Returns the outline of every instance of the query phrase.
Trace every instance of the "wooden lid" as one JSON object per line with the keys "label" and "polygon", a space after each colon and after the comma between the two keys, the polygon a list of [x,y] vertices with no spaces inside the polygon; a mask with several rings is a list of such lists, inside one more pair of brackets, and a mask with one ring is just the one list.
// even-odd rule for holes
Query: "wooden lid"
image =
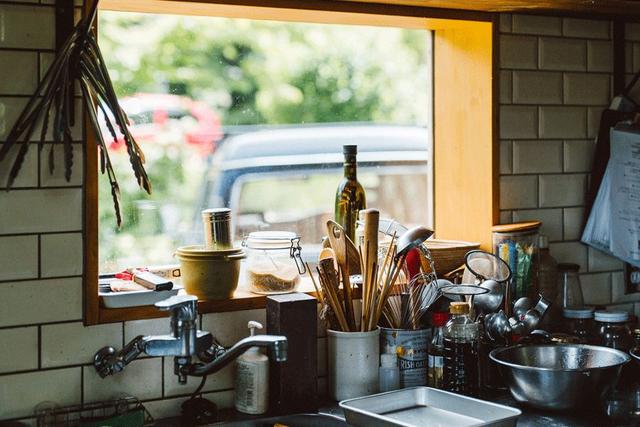
{"label": "wooden lid", "polygon": [[505,233],[519,232],[530,231],[537,229],[542,225],[542,221],[525,221],[527,222],[522,222],[507,224],[496,225],[492,227],[492,232]]}

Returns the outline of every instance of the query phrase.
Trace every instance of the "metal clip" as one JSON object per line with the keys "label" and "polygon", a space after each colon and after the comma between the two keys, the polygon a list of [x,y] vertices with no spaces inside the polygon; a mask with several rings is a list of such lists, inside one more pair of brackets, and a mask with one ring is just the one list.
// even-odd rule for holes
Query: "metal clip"
{"label": "metal clip", "polygon": [[290,255],[294,260],[299,273],[302,275],[306,273],[306,267],[304,263],[301,258],[301,252],[302,248],[300,245],[300,237],[296,237],[292,239],[291,238]]}

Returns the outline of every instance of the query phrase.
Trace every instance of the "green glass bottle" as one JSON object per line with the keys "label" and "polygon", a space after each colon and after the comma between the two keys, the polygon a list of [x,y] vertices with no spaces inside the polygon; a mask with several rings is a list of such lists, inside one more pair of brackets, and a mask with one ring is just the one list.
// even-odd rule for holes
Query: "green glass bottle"
{"label": "green glass bottle", "polygon": [[344,163],[344,176],[338,186],[335,201],[335,221],[345,229],[346,233],[351,240],[355,242],[355,237],[356,223],[359,211],[366,208],[366,201],[364,188],[357,180],[357,164],[356,160],[357,152],[357,145],[343,145],[343,153],[345,158]]}

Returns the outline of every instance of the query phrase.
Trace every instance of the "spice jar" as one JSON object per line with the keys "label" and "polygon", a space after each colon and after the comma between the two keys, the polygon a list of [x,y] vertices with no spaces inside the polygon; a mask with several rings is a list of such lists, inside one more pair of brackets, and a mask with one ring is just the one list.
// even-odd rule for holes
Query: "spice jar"
{"label": "spice jar", "polygon": [[594,312],[593,308],[577,308],[571,309],[567,308],[563,310],[563,316],[566,320],[566,332],[578,338],[579,343],[585,344],[593,342],[594,338],[595,321],[593,320]]}
{"label": "spice jar", "polygon": [[246,248],[247,258],[245,264],[245,280],[252,292],[262,294],[281,294],[295,291],[300,279],[300,275],[305,273],[306,269],[301,258],[300,236],[292,232],[274,231],[251,232],[242,243]]}
{"label": "spice jar", "polygon": [[628,324],[629,318],[629,313],[622,311],[597,311],[594,315],[598,330],[597,344],[627,352],[633,347],[633,338]]}

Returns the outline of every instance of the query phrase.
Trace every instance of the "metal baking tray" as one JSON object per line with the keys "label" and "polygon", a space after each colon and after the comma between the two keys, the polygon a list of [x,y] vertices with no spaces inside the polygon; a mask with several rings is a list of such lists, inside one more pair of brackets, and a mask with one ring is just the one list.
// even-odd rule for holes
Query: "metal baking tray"
{"label": "metal baking tray", "polygon": [[484,426],[515,427],[517,419],[521,412],[517,409],[445,391],[427,387],[414,387],[374,395],[345,400],[338,405],[343,409],[347,423],[359,427],[389,427],[393,426],[410,427],[459,427]]}
{"label": "metal baking tray", "polygon": [[99,292],[98,294],[105,308],[122,308],[154,305],[157,302],[178,294],[182,287],[174,286],[172,290],[161,291],[143,290],[139,291],[119,292]]}

